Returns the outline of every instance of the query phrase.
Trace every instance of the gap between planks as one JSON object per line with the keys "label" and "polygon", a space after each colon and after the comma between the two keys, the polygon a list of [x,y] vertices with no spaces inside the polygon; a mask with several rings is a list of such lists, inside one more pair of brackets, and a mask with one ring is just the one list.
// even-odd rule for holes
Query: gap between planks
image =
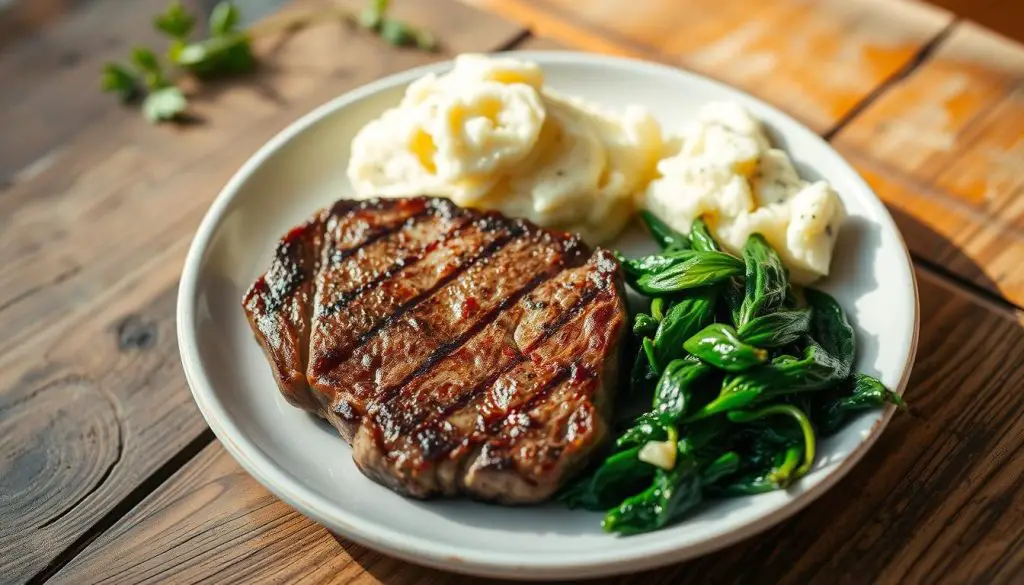
{"label": "gap between planks", "polygon": [[[208,427],[145,479],[105,515],[60,553],[41,571],[28,580],[28,584],[44,583],[68,564],[91,543],[108,530],[200,453],[216,439],[213,433]],[[824,140],[830,140],[876,100],[930,59],[934,52],[956,28],[960,20],[954,19],[918,50],[913,59],[880,84],[857,103],[827,131],[822,134]],[[1023,309],[1001,296],[962,277],[927,259],[911,254],[913,265],[952,289],[961,291],[973,300],[1003,313],[1016,314]],[[495,49],[499,51],[512,50],[531,40],[538,39],[529,29],[524,29],[520,34]]]}
{"label": "gap between planks", "polygon": [[43,583],[63,568],[93,541],[113,526],[123,517],[179,471],[184,466],[214,441],[215,437],[211,429],[207,428],[147,477],[108,512],[60,553],[42,570],[27,581],[27,585],[35,585]]}
{"label": "gap between planks", "polygon": [[831,128],[821,134],[822,138],[830,142],[837,134],[884,94],[909,76],[931,58],[934,53],[952,33],[961,21],[959,18],[954,18],[931,39],[921,46],[910,60],[868,93],[836,121]]}

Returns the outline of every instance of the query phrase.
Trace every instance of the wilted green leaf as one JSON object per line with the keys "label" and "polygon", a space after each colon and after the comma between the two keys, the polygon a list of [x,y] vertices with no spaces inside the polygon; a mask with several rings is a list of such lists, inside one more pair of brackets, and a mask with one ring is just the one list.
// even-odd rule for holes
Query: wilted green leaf
{"label": "wilted green leaf", "polygon": [[115,63],[108,63],[104,65],[101,82],[101,90],[108,93],[116,93],[122,101],[126,102],[137,98],[140,94],[140,87],[139,82],[136,78],[127,68]]}
{"label": "wilted green leaf", "polygon": [[415,37],[412,30],[404,23],[400,21],[391,19],[384,19],[380,24],[380,35],[384,41],[393,46],[398,47],[408,46],[415,43]]}
{"label": "wilted green leaf", "polygon": [[142,47],[133,47],[131,55],[131,60],[134,66],[142,76],[145,86],[151,90],[160,89],[169,85],[169,83],[164,74],[158,57],[152,50]]}
{"label": "wilted green leaf", "polygon": [[211,77],[231,75],[248,72],[253,69],[256,63],[248,36],[242,33],[236,33],[231,35],[215,37],[202,41],[185,45],[177,53],[176,63],[183,68],[202,77]]}
{"label": "wilted green leaf", "polygon": [[222,1],[216,5],[210,15],[209,24],[210,31],[213,36],[222,36],[227,35],[235,31],[240,20],[240,12],[233,2],[227,1]]}
{"label": "wilted green leaf", "polygon": [[193,30],[195,23],[195,18],[186,11],[179,0],[176,0],[170,4],[165,12],[154,17],[153,24],[156,29],[175,39],[185,39]]}

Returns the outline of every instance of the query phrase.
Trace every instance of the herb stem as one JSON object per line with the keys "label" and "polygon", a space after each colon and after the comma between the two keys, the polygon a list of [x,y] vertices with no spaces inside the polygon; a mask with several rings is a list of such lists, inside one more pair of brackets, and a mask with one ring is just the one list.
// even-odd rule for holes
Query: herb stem
{"label": "herb stem", "polygon": [[790,479],[794,480],[807,474],[813,465],[816,454],[816,442],[815,433],[811,421],[803,411],[795,406],[788,404],[776,404],[753,411],[733,411],[728,414],[728,418],[733,422],[742,423],[749,422],[773,415],[783,415],[792,417],[799,424],[804,440],[804,453],[803,460]]}
{"label": "herb stem", "polygon": [[350,24],[355,24],[359,21],[357,15],[353,12],[343,8],[334,7],[330,8],[283,14],[276,17],[261,20],[249,27],[248,34],[253,38],[272,35],[276,33],[296,31],[310,26],[342,20]]}

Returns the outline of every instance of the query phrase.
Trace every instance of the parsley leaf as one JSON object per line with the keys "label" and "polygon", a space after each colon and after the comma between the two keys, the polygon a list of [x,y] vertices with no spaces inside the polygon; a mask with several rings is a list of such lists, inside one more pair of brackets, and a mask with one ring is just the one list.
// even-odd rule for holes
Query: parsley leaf
{"label": "parsley leaf", "polygon": [[104,92],[115,93],[125,102],[145,97],[142,104],[143,115],[151,121],[181,120],[181,114],[187,109],[187,98],[172,82],[183,70],[205,80],[247,73],[256,67],[257,61],[252,48],[252,38],[268,32],[292,31],[314,23],[335,21],[339,19],[354,22],[378,35],[386,42],[394,46],[414,46],[426,51],[436,50],[437,42],[430,33],[398,20],[387,18],[390,0],[369,0],[370,4],[358,17],[347,9],[336,7],[312,12],[260,27],[241,28],[241,13],[232,0],[222,0],[216,3],[209,17],[210,37],[193,43],[188,40],[197,23],[195,16],[186,10],[182,0],[171,0],[165,11],[154,16],[152,22],[155,29],[171,39],[165,58],[173,67],[170,75],[166,72],[159,56],[149,48],[133,47],[130,58],[130,68],[116,63],[106,63],[102,72],[101,87]]}
{"label": "parsley leaf", "polygon": [[181,90],[173,86],[169,86],[152,92],[146,97],[142,105],[142,111],[147,120],[155,123],[177,119],[187,109],[187,101]]}
{"label": "parsley leaf", "polygon": [[434,51],[437,47],[436,39],[427,31],[416,28],[400,20],[388,18],[387,13],[390,4],[389,0],[373,0],[371,4],[362,11],[359,16],[359,24],[362,28],[377,32],[382,39],[391,46],[399,47],[414,46],[425,51]]}
{"label": "parsley leaf", "polygon": [[199,76],[208,78],[212,77],[239,74],[250,71],[256,66],[256,59],[252,52],[249,35],[243,33],[235,33],[230,35],[218,36],[181,47],[176,56],[176,64],[185,69]]}
{"label": "parsley leaf", "polygon": [[437,47],[436,40],[429,32],[412,27],[401,21],[385,18],[380,23],[379,33],[382,39],[389,44],[396,47],[414,46],[425,51],[434,51]]}
{"label": "parsley leaf", "polygon": [[141,90],[139,83],[135,76],[125,67],[119,64],[113,63],[105,63],[103,70],[101,84],[102,91],[108,93],[117,93],[120,99],[124,102],[132,101],[140,96]]}
{"label": "parsley leaf", "polygon": [[213,36],[223,36],[235,32],[240,18],[240,12],[233,2],[227,1],[222,1],[216,5],[210,15],[209,24],[210,31]]}
{"label": "parsley leaf", "polygon": [[380,24],[380,35],[383,40],[389,44],[397,47],[406,46],[412,44],[414,40],[412,32],[403,22],[390,19],[384,19]]}
{"label": "parsley leaf", "polygon": [[145,86],[152,90],[162,88],[170,85],[164,74],[158,57],[152,50],[142,47],[133,47],[131,55],[131,60],[133,65],[142,76]]}
{"label": "parsley leaf", "polygon": [[168,7],[164,13],[156,15],[153,20],[153,24],[156,29],[175,39],[185,39],[192,32],[196,21],[194,17],[185,10],[180,0],[175,0]]}

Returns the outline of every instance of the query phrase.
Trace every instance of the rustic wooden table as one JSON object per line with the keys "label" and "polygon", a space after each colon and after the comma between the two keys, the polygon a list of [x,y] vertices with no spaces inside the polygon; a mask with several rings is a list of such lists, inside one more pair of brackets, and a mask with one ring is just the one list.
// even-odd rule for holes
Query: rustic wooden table
{"label": "rustic wooden table", "polygon": [[74,583],[322,581],[399,584],[472,581],[393,560],[332,535],[265,491],[224,452],[195,408],[179,366],[174,327],[175,284],[193,231],[220,186],[258,146],[297,117],[343,91],[388,73],[460,52],[526,48],[570,48],[651,58],[716,77],[778,105],[826,137],[857,166],[888,205],[912,250],[920,286],[922,325],[918,360],[907,394],[912,410],[896,418],[872,451],[837,487],[796,517],[746,542],[683,565],[611,581],[646,583],[1024,583],[1024,333],[1020,311],[1024,298],[1024,47],[927,5],[869,0],[798,1],[710,0],[613,1],[489,0],[473,8],[450,0],[396,2],[396,13],[435,29],[446,43],[440,56],[398,50],[341,26],[325,26],[262,41],[257,48],[267,64],[252,81],[208,87],[193,102],[201,123],[182,128],[151,126],[96,91],[98,67],[136,43],[155,42],[147,22],[166,0],[31,0],[0,25],[0,581]]}

